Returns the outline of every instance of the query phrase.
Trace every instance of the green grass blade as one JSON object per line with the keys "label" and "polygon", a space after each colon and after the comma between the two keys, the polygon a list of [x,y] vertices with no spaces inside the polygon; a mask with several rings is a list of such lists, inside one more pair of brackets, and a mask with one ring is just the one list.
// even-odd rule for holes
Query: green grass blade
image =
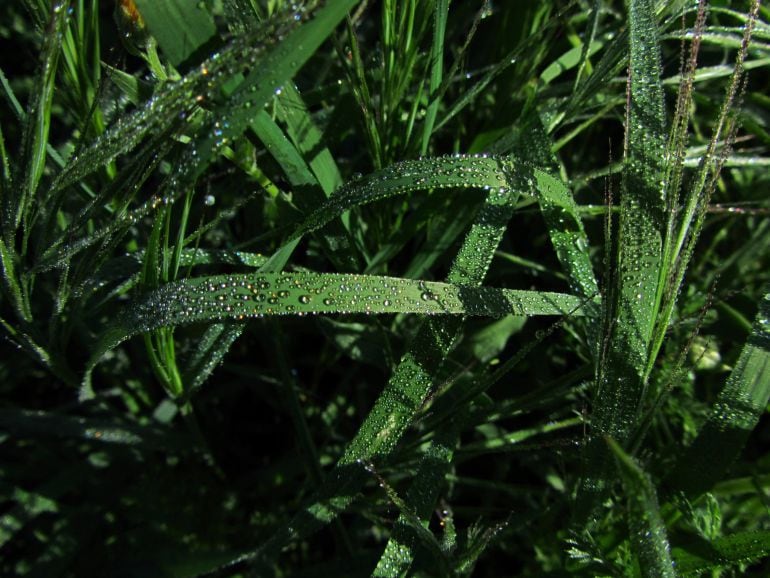
{"label": "green grass blade", "polygon": [[307,233],[316,230],[352,207],[419,190],[436,189],[470,188],[500,191],[504,194],[508,186],[504,170],[513,163],[502,157],[456,155],[397,163],[353,181],[338,189],[328,201],[308,217],[300,228],[291,236],[290,240],[298,239]]}
{"label": "green grass blade", "polygon": [[449,6],[449,0],[437,0],[434,9],[433,40],[431,51],[431,72],[429,90],[430,103],[427,110],[423,128],[421,147],[421,154],[426,156],[440,103],[439,91],[443,77],[443,63],[445,35]]}
{"label": "green grass blade", "polygon": [[188,446],[184,438],[166,428],[141,426],[133,423],[101,417],[97,418],[84,418],[60,413],[9,408],[2,408],[0,412],[0,428],[19,437],[43,438],[48,437],[73,438],[101,444],[114,444],[144,447],[154,450],[184,451]]}
{"label": "green grass blade", "polygon": [[586,447],[587,467],[580,500],[580,515],[585,515],[598,505],[600,496],[606,491],[611,473],[611,465],[603,437],[610,436],[622,447],[634,432],[644,394],[649,347],[657,311],[664,208],[663,185],[665,141],[665,123],[661,77],[660,46],[657,35],[654,7],[652,0],[631,0],[629,7],[630,57],[628,107],[626,122],[626,156],[623,176],[619,231],[618,271],[614,286],[605,301],[605,331],[610,331],[605,349],[599,363],[592,419],[592,435]]}
{"label": "green grass blade", "polygon": [[207,9],[205,3],[192,3],[186,0],[167,0],[160,2],[152,0],[136,0],[136,4],[150,32],[172,65],[177,67],[186,60],[216,34],[216,30],[213,18]]}
{"label": "green grass blade", "polygon": [[649,477],[636,462],[611,438],[607,438],[607,442],[616,459],[627,502],[631,544],[638,559],[642,576],[651,578],[656,577],[675,578],[675,574],[665,526],[661,518],[655,488]]}
{"label": "green grass blade", "polygon": [[[255,116],[251,124],[252,129],[281,167],[293,189],[293,202],[303,213],[308,214],[322,205],[331,191],[322,187],[301,153],[266,111],[262,111]],[[360,271],[359,260],[354,250],[350,236],[342,222],[333,222],[320,235],[325,254],[339,271]],[[331,186],[340,175],[332,172],[324,176],[327,187]],[[328,170],[329,166],[323,159],[319,159],[322,168]]]}
{"label": "green grass blade", "polygon": [[183,377],[183,381],[186,385],[188,395],[192,393],[205,382],[227,353],[232,345],[241,335],[245,327],[245,323],[233,322],[211,324],[206,330],[196,345],[196,350],[185,366]]}
{"label": "green grass blade", "polygon": [[[17,228],[23,215],[28,217],[33,207],[28,206],[36,192],[45,167],[46,154],[51,117],[51,113],[58,62],[61,52],[61,38],[67,19],[67,7],[65,3],[55,3],[51,11],[51,19],[42,52],[41,68],[31,98],[27,113],[27,124],[23,141],[24,177],[19,190],[19,196],[9,208],[13,218],[7,225]],[[29,231],[25,231],[25,236],[29,235]]]}
{"label": "green grass blade", "polygon": [[577,294],[591,299],[599,293],[598,284],[596,280],[588,251],[589,245],[577,204],[566,185],[560,180],[543,171],[535,171],[535,184],[540,208],[547,225],[553,246],[569,281],[571,289]]}
{"label": "green grass blade", "polygon": [[[621,204],[620,235],[622,245],[619,265],[620,275],[619,283],[618,328],[623,333],[633,359],[632,365],[637,373],[647,360],[646,356],[653,327],[660,266],[661,237],[664,224],[663,215],[664,208],[663,183],[666,144],[664,102],[661,79],[660,45],[657,36],[654,3],[650,0],[631,0],[629,7],[630,47],[631,55],[629,105],[627,116],[627,148]],[[638,391],[634,398],[638,401]]]}
{"label": "green grass blade", "polygon": [[667,482],[671,489],[684,492],[688,496],[695,497],[705,492],[722,479],[730,466],[740,453],[752,431],[765,411],[770,398],[770,293],[766,293],[759,305],[759,310],[750,335],[742,350],[739,358],[724,387],[717,397],[707,420],[695,440],[679,460]]}
{"label": "green grass blade", "polygon": [[280,117],[286,123],[287,133],[297,149],[301,154],[312,171],[326,196],[330,196],[332,192],[342,185],[343,180],[336,163],[329,149],[323,146],[322,134],[312,118],[298,90],[292,84],[285,85],[276,101]]}
{"label": "green grass blade", "polygon": [[447,283],[347,274],[295,273],[259,273],[251,275],[222,275],[185,279],[165,284],[129,307],[119,321],[105,333],[90,366],[105,352],[130,336],[162,327],[170,327],[187,323],[255,318],[266,316],[349,313],[383,314],[400,313],[500,316],[508,314],[521,315],[562,315],[577,310],[581,302],[578,298],[565,294],[456,285]]}
{"label": "green grass blade", "polygon": [[691,539],[684,543],[673,547],[672,552],[676,568],[680,575],[691,576],[701,575],[705,572],[752,562],[770,556],[770,531],[746,531],[716,538],[710,541],[699,539]]}
{"label": "green grass blade", "polygon": [[[431,515],[438,495],[444,485],[444,481],[453,457],[463,424],[462,416],[437,432],[424,454],[412,485],[405,496],[406,508],[418,519],[416,523],[426,526]],[[414,529],[415,523],[402,512],[397,520],[385,549],[371,576],[378,578],[393,578],[404,575],[409,569],[415,556],[415,548],[419,543],[419,533]]]}

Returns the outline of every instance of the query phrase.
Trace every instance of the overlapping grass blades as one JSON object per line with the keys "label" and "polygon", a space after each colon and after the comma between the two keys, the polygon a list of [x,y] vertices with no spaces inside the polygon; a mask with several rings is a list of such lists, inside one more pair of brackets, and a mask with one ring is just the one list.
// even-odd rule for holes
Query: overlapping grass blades
{"label": "overlapping grass blades", "polygon": [[[288,542],[310,534],[331,521],[351,504],[356,494],[368,477],[364,464],[381,459],[392,451],[429,393],[434,382],[435,368],[440,367],[457,336],[461,323],[459,319],[441,317],[424,323],[415,337],[411,348],[402,359],[355,437],[312,501],[248,558],[263,564],[274,559]],[[513,210],[514,204],[521,192],[530,190],[533,183],[531,170],[525,165],[511,166],[504,175],[498,172],[496,159],[472,159],[471,173],[486,169],[501,181],[499,190],[491,192],[466,237],[447,277],[447,283],[470,287],[480,285]],[[437,178],[430,174],[410,175],[417,187],[427,185],[430,179],[436,179],[436,184],[463,183],[455,172],[458,166],[452,159],[439,159],[436,167]],[[311,217],[299,231],[309,230],[322,224],[343,208],[338,203],[333,212]],[[397,173],[394,178],[385,178],[383,190],[397,192],[403,189],[404,184]],[[369,180],[362,185],[365,199],[378,197],[377,188],[373,190]],[[405,166],[416,167],[419,160]]]}
{"label": "overlapping grass blades", "polygon": [[[313,12],[310,7],[271,20],[257,32],[247,33],[231,42],[226,48],[215,54],[176,83],[172,83],[127,119],[113,127],[69,163],[58,177],[51,194],[61,195],[63,188],[116,156],[133,148],[150,132],[161,132],[179,122],[180,114],[185,116],[197,103],[211,105],[215,114],[205,124],[191,144],[186,147],[173,175],[168,178],[161,192],[138,208],[124,215],[121,222],[104,227],[102,234],[150,214],[161,202],[169,202],[179,197],[187,187],[191,187],[227,144],[242,134],[251,122],[253,110],[258,110],[296,73],[343,17],[356,0],[342,0]],[[222,87],[247,68],[251,70],[223,104],[217,103]],[[69,252],[55,243],[43,256],[54,263],[60,263]],[[284,38],[278,45],[271,45],[275,38]]]}
{"label": "overlapping grass blades", "polygon": [[[338,26],[355,1],[225,0],[191,7],[186,0],[138,1],[152,36],[138,53],[152,76],[107,69],[120,77],[98,89],[99,66],[77,82],[72,77],[88,47],[71,21],[47,24],[49,0],[26,0],[44,45],[38,79],[0,77],[1,90],[21,129],[1,118],[2,202],[0,333],[30,355],[9,355],[0,368],[10,407],[0,412],[0,455],[15,467],[0,467],[0,486],[14,490],[1,538],[0,572],[29,568],[38,575],[72,567],[87,575],[106,558],[117,566],[146,553],[151,574],[286,574],[469,575],[483,551],[494,550],[478,573],[496,575],[514,559],[524,574],[673,575],[695,573],[752,562],[769,553],[764,519],[749,513],[767,488],[766,463],[732,465],[769,401],[767,297],[751,326],[766,250],[765,201],[749,195],[767,179],[744,159],[766,154],[765,97],[744,84],[744,69],[764,63],[767,45],[749,55],[748,46],[759,3],[746,13],[648,0],[629,0],[628,16],[597,0],[588,19],[570,2],[563,9],[531,0],[475,6],[442,0],[382,1],[382,20],[371,27],[363,2],[345,31]],[[621,207],[603,207],[595,177],[615,172],[602,147],[621,125],[619,72],[631,47]],[[601,295],[592,265],[598,214],[620,215]],[[741,164],[719,181],[737,131],[736,108],[745,86],[754,104]],[[720,99],[709,80],[728,71],[733,75],[709,145],[687,149],[690,120],[699,145]],[[739,49],[736,63],[699,73],[696,61],[701,40],[724,51]],[[661,83],[659,53],[672,56],[665,38],[691,43],[680,72]],[[665,136],[662,86],[681,83],[669,135]],[[686,348],[701,330],[710,355],[688,371]],[[752,204],[707,211],[711,192],[731,202],[733,186]],[[77,12],[98,1],[79,0],[71,17],[103,34],[103,17]],[[717,398],[694,443],[676,459],[673,447],[692,437],[712,398]],[[49,68],[59,49],[64,66],[61,86]],[[116,344],[141,334],[149,348]],[[3,139],[23,142],[21,163]],[[12,91],[33,94],[24,112]],[[79,554],[83,544],[94,544],[95,563]],[[719,272],[729,288],[710,295]],[[125,535],[122,524],[142,518],[142,525]],[[462,149],[490,154],[440,156]],[[694,248],[702,228],[710,246]],[[718,396],[722,372],[734,368]],[[350,119],[356,100],[364,118]],[[732,346],[752,331],[742,351]],[[718,483],[730,471],[741,478]]]}
{"label": "overlapping grass blades", "polygon": [[[598,318],[598,290],[587,250],[587,239],[574,199],[564,184],[544,170],[535,169],[533,186],[557,256],[563,267],[572,290],[584,299],[584,309],[589,318],[588,327],[596,327],[591,318]],[[503,377],[524,358],[529,348],[525,348],[508,360],[485,380],[480,380],[465,391],[452,407],[453,415],[447,419],[446,407],[433,408],[438,423],[443,416],[447,421],[440,426],[425,452],[405,499],[410,510],[416,513],[420,525],[427,525],[432,507],[436,503],[462,431],[470,423],[471,411],[470,402]],[[373,575],[384,577],[399,576],[407,572],[415,558],[421,530],[412,518],[402,513],[396,521],[394,529]],[[539,124],[530,130],[518,132],[512,149],[528,160],[516,162],[521,165],[533,165],[554,168],[548,144],[549,140]],[[510,163],[514,157],[507,157]]]}

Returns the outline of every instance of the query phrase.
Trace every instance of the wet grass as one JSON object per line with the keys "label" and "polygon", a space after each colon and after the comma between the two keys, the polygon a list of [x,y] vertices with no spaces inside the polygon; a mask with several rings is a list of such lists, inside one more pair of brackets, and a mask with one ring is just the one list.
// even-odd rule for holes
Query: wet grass
{"label": "wet grass", "polygon": [[0,55],[0,158],[2,162],[0,486],[3,500],[0,546],[2,574],[41,576],[588,576],[767,575],[770,544],[766,407],[770,398],[770,207],[768,203],[770,14],[757,3],[586,2],[310,1],[133,2],[25,0],[0,6],[0,38],[14,49]]}

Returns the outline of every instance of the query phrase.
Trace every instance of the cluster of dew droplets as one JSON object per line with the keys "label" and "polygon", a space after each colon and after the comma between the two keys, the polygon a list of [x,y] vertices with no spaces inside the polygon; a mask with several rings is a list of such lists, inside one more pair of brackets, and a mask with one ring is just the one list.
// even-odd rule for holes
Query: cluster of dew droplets
{"label": "cluster of dew droplets", "polygon": [[278,315],[373,313],[413,313],[425,315],[460,314],[498,317],[510,313],[519,315],[535,313],[563,314],[577,307],[577,299],[569,296],[481,287],[457,286],[444,283],[359,275],[307,273],[257,273],[241,275],[223,275],[178,281],[164,285],[128,310],[130,332],[148,331],[154,328],[198,321],[239,320]]}

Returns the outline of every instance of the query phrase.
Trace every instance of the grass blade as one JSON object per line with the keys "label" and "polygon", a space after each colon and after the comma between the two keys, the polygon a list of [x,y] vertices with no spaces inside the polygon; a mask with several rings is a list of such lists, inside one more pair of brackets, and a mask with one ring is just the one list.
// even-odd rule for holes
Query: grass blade
{"label": "grass blade", "polygon": [[700,539],[692,539],[685,543],[675,546],[672,551],[677,571],[683,575],[701,575],[705,571],[714,571],[718,569],[752,562],[770,556],[770,531],[747,531],[716,538],[710,542]]}
{"label": "grass blade", "polygon": [[215,24],[205,5],[198,3],[194,5],[184,0],[168,0],[161,2],[150,0],[136,0],[136,4],[147,27],[173,66],[177,67],[186,60],[216,34]]}
{"label": "grass blade", "polygon": [[634,432],[644,394],[649,347],[655,320],[661,259],[664,202],[663,189],[665,138],[665,121],[661,80],[660,46],[657,36],[654,6],[652,0],[632,0],[629,4],[630,57],[628,105],[626,123],[626,155],[623,178],[619,232],[618,276],[605,301],[605,331],[609,333],[604,351],[599,362],[592,420],[592,433],[586,449],[587,474],[582,486],[580,516],[586,515],[598,505],[600,497],[607,489],[612,470],[603,436],[610,436],[622,447]]}
{"label": "grass blade", "polygon": [[672,578],[676,576],[672,560],[665,526],[661,518],[655,489],[650,479],[634,459],[625,453],[619,445],[608,437],[607,442],[616,459],[627,500],[631,543],[637,557],[642,576],[651,578],[655,577]]}
{"label": "grass blade", "polygon": [[[61,38],[67,19],[67,7],[65,2],[53,3],[50,15],[50,22],[42,52],[41,66],[28,109],[23,145],[24,177],[17,198],[11,201],[12,205],[7,208],[6,231],[16,230],[22,218],[29,219],[32,208],[30,204],[35,195],[45,167],[46,154],[57,68],[61,50]],[[25,230],[25,241],[30,232]],[[10,200],[16,195],[8,195]]]}
{"label": "grass blade", "polygon": [[770,293],[766,293],[762,300],[748,340],[742,350],[739,358],[724,387],[719,394],[705,423],[695,440],[680,459],[667,481],[672,490],[681,491],[693,498],[705,492],[722,479],[730,466],[740,453],[752,431],[765,411],[770,398]]}
{"label": "grass blade", "polygon": [[433,41],[431,52],[431,71],[429,93],[431,101],[428,107],[423,127],[421,146],[421,154],[426,156],[440,103],[440,97],[438,93],[443,79],[443,62],[445,35],[449,6],[449,0],[438,0],[435,5],[434,10]]}
{"label": "grass blade", "polygon": [[104,353],[130,336],[160,328],[205,321],[240,320],[265,316],[343,313],[404,313],[498,316],[507,314],[522,315],[561,315],[578,310],[581,302],[578,298],[564,294],[455,285],[447,283],[358,275],[305,273],[259,273],[252,275],[224,275],[186,279],[166,284],[129,307],[122,316],[101,338],[88,368],[88,373]]}

